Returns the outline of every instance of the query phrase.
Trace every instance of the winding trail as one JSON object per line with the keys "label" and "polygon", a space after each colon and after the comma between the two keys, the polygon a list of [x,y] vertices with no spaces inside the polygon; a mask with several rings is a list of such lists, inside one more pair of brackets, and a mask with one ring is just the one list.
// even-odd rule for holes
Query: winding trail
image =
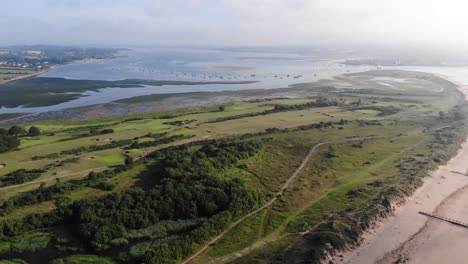
{"label": "winding trail", "polygon": [[103,167],[98,167],[85,170],[68,174],[41,179],[27,182],[21,184],[13,185],[2,187],[1,186],[0,191],[10,189],[16,188],[18,187],[30,185],[39,183],[43,183],[55,180],[69,177],[78,175],[84,173],[108,168],[108,166],[101,166]]}
{"label": "winding trail", "polygon": [[261,211],[271,206],[278,199],[298,176],[302,171],[318,148],[324,145],[331,144],[344,143],[352,141],[357,141],[376,138],[381,138],[384,136],[370,136],[368,137],[364,137],[342,140],[332,141],[328,141],[316,144],[310,149],[308,153],[299,166],[287,180],[283,185],[281,189],[276,193],[274,197],[267,202],[262,206],[249,213],[230,225],[221,233],[208,242],[201,248],[195,253],[191,256],[183,261],[182,264],[187,264],[191,262],[196,258],[202,254],[221,239],[232,230],[240,224],[249,218]]}

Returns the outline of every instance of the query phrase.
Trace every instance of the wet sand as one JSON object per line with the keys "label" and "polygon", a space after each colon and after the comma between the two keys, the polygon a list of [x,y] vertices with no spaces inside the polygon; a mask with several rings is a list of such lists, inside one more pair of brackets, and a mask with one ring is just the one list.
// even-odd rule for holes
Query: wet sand
{"label": "wet sand", "polygon": [[[355,249],[339,254],[344,257],[335,257],[334,262],[339,263],[357,264],[376,263],[423,263],[428,264],[445,263],[468,263],[468,234],[468,229],[445,222],[429,218],[418,213],[419,211],[432,212],[438,215],[468,223],[468,142],[464,142],[456,156],[445,165],[441,166],[425,179],[424,183],[412,196],[408,198],[405,204],[397,208],[393,216],[378,222],[374,228],[364,234],[362,244]],[[468,95],[468,86],[461,86],[460,90]]]}
{"label": "wet sand", "polygon": [[[409,263],[426,264],[453,263],[467,263],[468,255],[467,251],[468,245],[468,229],[435,219],[428,219],[424,227],[414,236],[409,240],[401,245],[398,249],[386,255],[379,263],[394,263],[398,260],[405,260]],[[467,223],[468,221],[468,185],[455,193],[447,199],[435,210],[435,214],[442,216],[449,217]]]}

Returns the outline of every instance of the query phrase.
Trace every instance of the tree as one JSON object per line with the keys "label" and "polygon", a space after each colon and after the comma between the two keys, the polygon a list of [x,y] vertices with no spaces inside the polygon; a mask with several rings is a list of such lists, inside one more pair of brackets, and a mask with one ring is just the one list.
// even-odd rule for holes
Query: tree
{"label": "tree", "polygon": [[18,138],[11,136],[4,136],[0,135],[0,153],[8,151],[15,149],[20,145],[20,141]]}
{"label": "tree", "polygon": [[225,107],[226,106],[222,105],[218,107],[219,111],[221,112],[225,111]]}
{"label": "tree", "polygon": [[39,128],[34,126],[33,126],[29,128],[28,133],[29,136],[39,136],[40,134],[41,133]]}
{"label": "tree", "polygon": [[15,136],[17,136],[23,132],[23,129],[21,127],[17,126],[12,126],[8,131],[8,135]]}
{"label": "tree", "polygon": [[133,158],[129,157],[128,156],[125,160],[124,164],[126,165],[124,166],[128,166],[126,167],[133,165],[134,161]]}

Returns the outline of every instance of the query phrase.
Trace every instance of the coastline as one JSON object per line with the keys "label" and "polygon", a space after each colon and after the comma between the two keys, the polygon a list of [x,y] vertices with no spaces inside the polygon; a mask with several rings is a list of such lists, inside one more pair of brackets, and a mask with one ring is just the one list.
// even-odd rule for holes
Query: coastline
{"label": "coastline", "polygon": [[44,74],[53,70],[61,66],[63,66],[69,64],[88,63],[93,63],[98,61],[102,59],[86,58],[88,59],[77,60],[62,64],[55,64],[46,69],[30,74],[19,76],[11,79],[4,82],[0,82],[0,85],[2,85],[19,80],[31,78]]}
{"label": "coastline", "polygon": [[57,65],[52,65],[52,66],[46,69],[30,74],[24,75],[17,77],[11,79],[4,82],[0,82],[0,85],[9,84],[7,83],[13,82],[19,80],[25,79],[32,78],[37,76],[48,72],[53,70],[57,67],[65,64],[55,64]]}
{"label": "coastline", "polygon": [[[458,251],[452,252],[457,259],[462,260],[468,258],[468,252],[460,250],[461,246],[468,246],[468,237],[466,237],[466,228],[457,227],[447,223],[435,220],[419,214],[419,211],[430,212],[463,221],[468,221],[468,209],[462,210],[467,206],[462,202],[468,200],[468,178],[466,174],[468,166],[466,162],[468,158],[468,137],[458,151],[446,164],[440,166],[426,177],[420,187],[402,203],[396,206],[392,215],[386,218],[381,218],[374,222],[372,227],[363,234],[360,244],[343,252],[339,252],[327,259],[336,263],[357,264],[376,263],[380,264],[395,263],[440,263],[448,258],[446,252],[458,245]],[[465,96],[468,96],[468,86],[454,82]],[[459,204],[455,209],[452,204]],[[448,77],[439,75],[446,79]]]}

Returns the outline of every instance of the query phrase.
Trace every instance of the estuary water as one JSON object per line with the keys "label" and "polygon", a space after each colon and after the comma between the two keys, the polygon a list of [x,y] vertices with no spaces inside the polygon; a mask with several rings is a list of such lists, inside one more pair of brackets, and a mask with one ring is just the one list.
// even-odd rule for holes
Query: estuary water
{"label": "estuary water", "polygon": [[[347,59],[346,55],[326,55],[319,52],[289,51],[257,51],[245,48],[236,50],[187,48],[139,48],[119,52],[114,59],[103,60],[63,65],[39,77],[58,77],[70,79],[100,80],[144,79],[157,80],[218,82],[223,81],[233,82],[240,81],[257,81],[256,83],[244,84],[183,85],[147,86],[140,88],[106,88],[95,91],[89,91],[82,93],[78,99],[46,107],[34,107],[0,108],[0,114],[9,113],[21,113],[44,112],[105,103],[127,98],[155,94],[165,94],[195,92],[205,92],[228,91],[252,89],[270,89],[287,87],[292,84],[299,83],[312,82],[346,73],[359,72],[376,69],[374,66],[347,66],[339,63]],[[429,72],[447,76],[453,81],[463,84],[468,84],[468,67],[418,67],[384,67],[392,69],[402,69]]]}
{"label": "estuary water", "polygon": [[145,95],[196,92],[209,92],[234,90],[282,88],[297,83],[311,82],[345,73],[364,71],[375,68],[370,66],[346,66],[340,63],[344,60],[336,57],[331,58],[316,52],[253,51],[237,50],[226,50],[183,48],[140,48],[118,52],[115,59],[69,64],[58,67],[39,77],[58,77],[70,79],[99,80],[143,79],[158,80],[220,82],[221,81],[233,82],[240,81],[256,81],[256,83],[246,84],[181,85],[153,86],[148,86],[141,88],[107,88],[96,91],[89,91],[82,93],[80,98],[67,102],[51,106],[29,108],[25,107],[11,108],[0,108],[0,113],[39,112],[44,112],[111,102],[116,100]]}

